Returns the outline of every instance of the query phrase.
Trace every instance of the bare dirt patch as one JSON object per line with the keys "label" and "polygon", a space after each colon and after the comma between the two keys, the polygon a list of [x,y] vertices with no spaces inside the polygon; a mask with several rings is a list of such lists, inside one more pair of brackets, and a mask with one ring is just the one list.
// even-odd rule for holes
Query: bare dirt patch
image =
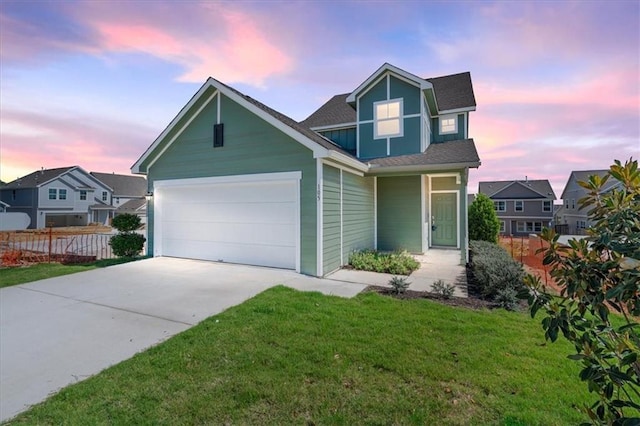
{"label": "bare dirt patch", "polygon": [[427,299],[432,300],[445,305],[473,309],[492,309],[497,307],[497,304],[474,297],[469,297],[465,298],[459,297],[444,298],[443,296],[436,294],[427,292],[408,290],[400,294],[396,294],[391,288],[376,286],[370,286],[365,289],[365,292],[374,292],[383,295],[392,297],[403,300]]}

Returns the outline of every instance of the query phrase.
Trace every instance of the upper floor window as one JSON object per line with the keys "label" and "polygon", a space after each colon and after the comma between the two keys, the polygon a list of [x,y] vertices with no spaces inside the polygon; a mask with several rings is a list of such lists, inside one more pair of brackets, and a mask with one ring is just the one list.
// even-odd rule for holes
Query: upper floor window
{"label": "upper floor window", "polygon": [[571,209],[575,209],[575,199],[571,199]]}
{"label": "upper floor window", "polygon": [[16,190],[12,190],[12,201],[15,201],[16,199]]}
{"label": "upper floor window", "polygon": [[51,200],[56,200],[57,198],[57,189],[54,188],[50,188],[48,191],[48,199]]}
{"label": "upper floor window", "polygon": [[60,201],[61,200],[66,200],[67,198],[67,190],[65,189],[59,189],[59,193],[58,193]]}
{"label": "upper floor window", "polygon": [[517,212],[522,212],[524,209],[524,202],[521,200],[518,200],[514,201],[514,210]]}
{"label": "upper floor window", "polygon": [[494,209],[497,211],[502,212],[506,211],[506,201],[494,201]]}
{"label": "upper floor window", "polygon": [[543,203],[543,212],[551,212],[552,210],[552,201],[548,200],[544,200]]}
{"label": "upper floor window", "polygon": [[108,199],[108,193],[107,191],[103,191],[102,194],[102,201],[106,202]]}
{"label": "upper floor window", "polygon": [[457,117],[454,115],[446,115],[440,117],[440,134],[457,133],[458,129],[457,128]]}
{"label": "upper floor window", "polygon": [[79,193],[79,199],[82,200],[86,200],[87,198],[87,191],[85,190],[81,190]]}
{"label": "upper floor window", "polygon": [[403,110],[403,99],[395,99],[395,100],[375,102],[374,105],[374,138],[378,139],[381,138],[402,136],[403,134],[402,116]]}

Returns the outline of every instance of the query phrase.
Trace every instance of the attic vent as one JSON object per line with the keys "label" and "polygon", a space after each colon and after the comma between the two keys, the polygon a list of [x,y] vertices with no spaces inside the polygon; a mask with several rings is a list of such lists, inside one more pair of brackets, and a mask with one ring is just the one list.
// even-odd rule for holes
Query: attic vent
{"label": "attic vent", "polygon": [[221,124],[214,124],[214,135],[213,146],[214,148],[219,147],[223,147],[223,123],[219,123]]}

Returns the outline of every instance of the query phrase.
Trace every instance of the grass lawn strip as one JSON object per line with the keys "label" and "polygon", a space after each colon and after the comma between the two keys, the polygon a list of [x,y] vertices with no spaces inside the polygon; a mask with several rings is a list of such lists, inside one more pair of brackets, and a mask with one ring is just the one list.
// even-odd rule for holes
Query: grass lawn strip
{"label": "grass lawn strip", "polygon": [[118,258],[120,259],[107,259],[101,260],[87,264],[73,265],[66,265],[58,263],[41,263],[28,266],[8,267],[0,268],[0,288],[6,287],[69,274],[86,271],[93,269],[129,262],[134,259]]}
{"label": "grass lawn strip", "polygon": [[586,419],[571,404],[586,404],[593,398],[577,378],[578,366],[565,358],[571,347],[565,343],[545,344],[538,320],[532,320],[524,313],[453,308],[426,300],[398,300],[372,293],[363,293],[350,300],[275,287],[238,306],[219,314],[151,349],[62,391],[13,420],[14,424],[289,424],[293,423],[340,424],[456,424],[555,425],[576,424]]}

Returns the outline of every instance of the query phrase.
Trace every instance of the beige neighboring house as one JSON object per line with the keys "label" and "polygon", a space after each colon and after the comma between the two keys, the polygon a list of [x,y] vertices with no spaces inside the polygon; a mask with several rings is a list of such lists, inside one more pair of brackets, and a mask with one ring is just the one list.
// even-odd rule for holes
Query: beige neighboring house
{"label": "beige neighboring house", "polygon": [[[563,234],[576,235],[585,235],[587,230],[592,224],[588,217],[590,208],[580,208],[579,204],[579,200],[587,195],[587,190],[579,185],[578,182],[583,181],[588,181],[591,175],[597,175],[602,178],[608,173],[608,169],[594,170],[572,171],[569,177],[561,196],[563,203],[555,214],[556,231]],[[618,182],[609,180],[604,187],[602,192],[607,192],[616,186]]]}

